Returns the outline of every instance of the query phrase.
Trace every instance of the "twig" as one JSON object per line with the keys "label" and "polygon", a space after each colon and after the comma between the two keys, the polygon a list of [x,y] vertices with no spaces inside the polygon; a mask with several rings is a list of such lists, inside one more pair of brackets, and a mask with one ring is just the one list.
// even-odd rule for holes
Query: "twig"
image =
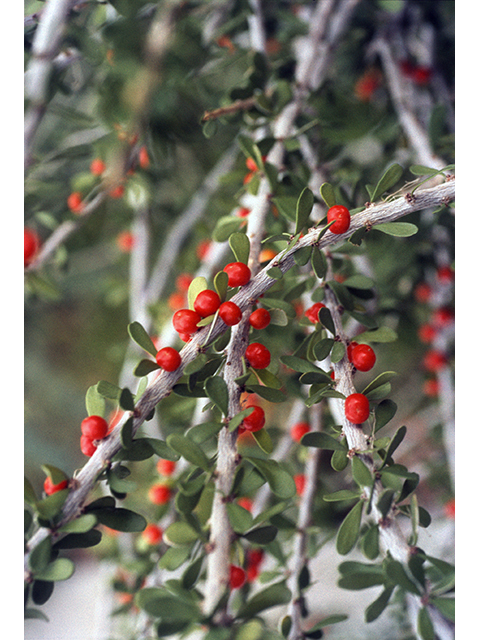
{"label": "twig", "polygon": [[255,106],[258,98],[254,96],[249,98],[241,100],[238,100],[231,104],[223,107],[220,107],[210,111],[205,111],[205,112],[200,122],[205,122],[211,120],[243,110],[247,110]]}
{"label": "twig", "polygon": [[[312,229],[293,247],[267,264],[259,273],[231,299],[244,311],[250,306],[251,300],[258,298],[277,282],[266,273],[273,265],[277,266],[285,273],[295,265],[294,253],[303,247],[315,244],[321,249],[347,239],[353,233],[367,224],[372,227],[383,222],[395,220],[409,213],[430,207],[437,207],[447,199],[451,201],[455,196],[455,179],[451,179],[443,184],[416,192],[416,197],[412,203],[402,199],[391,202],[374,205],[352,217],[352,224],[348,233],[336,236],[328,230],[318,242],[318,229]],[[73,520],[81,514],[89,494],[95,484],[100,473],[108,466],[109,462],[121,449],[120,432],[128,414],[105,439],[101,441],[94,454],[76,476],[75,485],[71,490],[63,508],[60,526]],[[181,351],[182,363],[179,369],[174,372],[162,371],[146,390],[138,402],[133,413],[133,435],[160,401],[169,395],[183,373],[185,366],[194,360],[205,342],[210,330],[208,326],[195,333]],[[28,573],[28,561],[30,552],[39,542],[52,533],[50,529],[42,527],[32,537],[27,546],[25,557],[25,566]],[[211,333],[207,346],[215,341],[228,327],[219,319]]]}

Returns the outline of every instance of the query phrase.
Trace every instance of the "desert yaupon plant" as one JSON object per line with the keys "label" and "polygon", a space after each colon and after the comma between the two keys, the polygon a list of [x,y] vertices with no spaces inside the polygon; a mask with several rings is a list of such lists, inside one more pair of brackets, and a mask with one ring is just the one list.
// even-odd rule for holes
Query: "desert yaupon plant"
{"label": "desert yaupon plant", "polygon": [[[26,617],[40,617],[57,581],[69,578],[75,570],[68,549],[107,549],[120,568],[112,587],[123,598],[115,614],[130,618],[125,633],[137,637],[201,634],[207,639],[322,637],[324,627],[345,621],[349,612],[340,610],[322,618],[311,607],[307,593],[315,581],[313,560],[333,536],[340,558],[358,548],[366,559],[340,562],[338,590],[380,589],[365,612],[366,623],[378,619],[392,603],[403,603],[406,620],[418,638],[453,638],[453,566],[419,544],[419,528],[430,526],[431,516],[419,502],[420,474],[402,451],[410,433],[404,425],[391,429],[400,413],[408,423],[408,413],[392,399],[394,380],[412,375],[411,363],[399,375],[387,364],[392,345],[401,343],[405,358],[418,357],[403,332],[408,321],[427,345],[423,360],[426,398],[438,399],[448,480],[453,490],[452,423],[452,330],[453,326],[452,209],[455,194],[447,62],[415,63],[416,44],[427,32],[449,42],[448,26],[438,30],[419,2],[404,6],[346,0],[311,3],[123,3],[87,4],[50,0],[27,20],[26,196],[30,216],[25,236],[26,299],[59,297],[66,266],[107,234],[131,260],[119,303],[126,306],[129,341],[118,379],[89,384],[85,400],[87,412],[75,436],[88,461],[75,471],[45,462],[43,495],[26,479]],[[52,141],[42,132],[58,120],[72,123],[70,134],[58,127]],[[449,9],[438,2],[435,24],[448,25]],[[273,626],[264,612],[281,605],[280,623]],[[134,538],[127,554],[113,532]]]}

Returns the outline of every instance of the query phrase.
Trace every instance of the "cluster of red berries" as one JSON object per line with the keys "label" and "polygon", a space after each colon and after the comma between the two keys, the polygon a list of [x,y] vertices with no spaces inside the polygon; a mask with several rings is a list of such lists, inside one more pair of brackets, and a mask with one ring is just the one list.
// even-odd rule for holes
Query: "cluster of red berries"
{"label": "cluster of red berries", "polygon": [[[258,166],[256,162],[250,157],[249,156],[246,160],[246,166],[248,170],[248,172],[245,176],[243,182],[245,185],[249,183],[257,172],[258,170]],[[262,156],[262,160],[264,161],[266,160],[266,156]]]}
{"label": "cluster of red berries", "polygon": [[405,59],[400,62],[400,69],[403,75],[408,78],[412,80],[416,84],[422,86],[426,85],[430,82],[432,75],[432,70],[429,66],[416,64],[409,60]]}
{"label": "cluster of red berries", "polygon": [[98,415],[91,415],[84,419],[81,424],[81,431],[80,446],[82,453],[90,457],[94,454],[97,448],[96,442],[104,438],[108,433],[109,429],[107,421],[102,417]]}
{"label": "cluster of red berries", "polygon": [[236,565],[230,565],[229,570],[229,584],[231,590],[238,589],[244,586],[245,582],[253,582],[258,577],[260,564],[262,563],[264,556],[264,552],[260,549],[248,549],[246,555],[246,568]]}

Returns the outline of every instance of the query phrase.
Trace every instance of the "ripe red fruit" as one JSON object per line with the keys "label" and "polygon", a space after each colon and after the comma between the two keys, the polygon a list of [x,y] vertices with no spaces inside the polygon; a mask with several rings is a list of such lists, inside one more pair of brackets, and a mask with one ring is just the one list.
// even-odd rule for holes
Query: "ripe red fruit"
{"label": "ripe red fruit", "polygon": [[411,76],[413,81],[418,85],[422,86],[427,84],[431,81],[432,72],[431,68],[425,65],[419,65],[414,68]]}
{"label": "ripe red fruit", "polygon": [[180,365],[182,360],[180,355],[177,350],[171,347],[164,347],[157,352],[156,357],[156,361],[159,366],[163,369],[169,372],[175,371]]}
{"label": "ripe red fruit", "polygon": [[350,362],[351,362],[352,354],[353,349],[359,344],[355,341],[351,341],[348,346],[347,349],[347,357]]}
{"label": "ripe red fruit", "polygon": [[263,409],[258,406],[254,406],[252,412],[247,416],[243,419],[242,425],[246,431],[255,432],[259,430],[264,427],[265,421],[265,414]]}
{"label": "ripe red fruit", "polygon": [[80,439],[80,447],[83,454],[90,457],[94,454],[97,448],[93,441],[93,439],[86,435],[82,435]]}
{"label": "ripe red fruit", "polygon": [[238,505],[250,512],[252,510],[253,506],[253,502],[250,498],[246,497],[242,497],[237,500]]}
{"label": "ripe red fruit", "polygon": [[442,266],[437,269],[437,277],[439,281],[444,283],[448,283],[453,281],[455,276],[454,271],[450,266]]}
{"label": "ripe red fruit", "polygon": [[150,165],[150,161],[148,153],[146,146],[142,146],[139,151],[138,158],[138,160],[140,167],[146,169]]}
{"label": "ripe red fruit", "polygon": [[57,484],[54,484],[49,476],[47,476],[44,482],[44,490],[47,495],[50,495],[68,487],[68,480],[66,479]]}
{"label": "ripe red fruit", "polygon": [[223,322],[229,326],[233,326],[239,323],[242,317],[242,313],[239,307],[234,303],[230,301],[226,301],[221,304],[219,308],[219,315]]}
{"label": "ripe red fruit", "polygon": [[194,302],[194,310],[203,318],[211,315],[215,313],[218,309],[221,303],[221,299],[217,292],[207,289],[200,292],[197,296]]}
{"label": "ripe red fruit", "polygon": [[67,203],[68,208],[74,213],[77,214],[81,214],[84,208],[84,204],[82,200],[82,194],[79,192],[73,192],[68,196]]}
{"label": "ripe red fruit", "polygon": [[197,323],[201,321],[201,317],[196,311],[188,309],[179,309],[173,316],[172,320],[174,329],[179,333],[184,334],[191,334],[197,332]]}
{"label": "ripe red fruit", "polygon": [[341,205],[334,205],[328,210],[327,215],[327,222],[329,223],[335,221],[329,229],[332,233],[337,234],[342,234],[346,232],[350,226],[351,219],[349,210],[345,207]]}
{"label": "ripe red fruit", "polygon": [[24,231],[24,266],[26,267],[33,259],[40,246],[40,241],[39,237],[36,232],[31,229],[25,228]]}
{"label": "ripe red fruit", "polygon": [[313,323],[318,323],[319,321],[319,313],[321,308],[325,307],[325,304],[321,303],[322,302],[318,302],[309,307],[305,312],[305,316]]}
{"label": "ripe red fruit", "polygon": [[450,518],[455,519],[455,498],[452,498],[446,502],[444,506],[444,512],[446,516],[446,517]]}
{"label": "ripe red fruit", "polygon": [[293,425],[290,432],[291,437],[294,441],[299,442],[304,435],[310,431],[310,425],[306,422],[300,422]]}
{"label": "ripe red fruit", "polygon": [[266,328],[269,325],[271,318],[269,311],[263,308],[259,308],[252,312],[249,318],[249,322],[252,327],[259,330]]}
{"label": "ripe red fruit", "polygon": [[443,368],[447,364],[447,360],[444,354],[437,350],[429,350],[425,355],[423,359],[423,365],[426,370],[430,372],[437,372]]}
{"label": "ripe red fruit", "polygon": [[117,235],[116,242],[117,245],[120,250],[125,253],[129,253],[132,249],[135,243],[135,239],[133,233],[127,230],[121,232]]}
{"label": "ripe red fruit", "polygon": [[193,279],[193,275],[186,273],[181,273],[176,279],[176,286],[180,292],[186,293]]}
{"label": "ripe red fruit", "polygon": [[302,474],[298,474],[294,476],[294,480],[296,488],[297,495],[301,496],[304,492],[306,483],[306,479],[304,475]]}
{"label": "ripe red fruit", "polygon": [[432,323],[437,327],[444,327],[453,322],[455,315],[453,310],[449,307],[440,307],[433,312],[432,317]]}
{"label": "ripe red fruit", "polygon": [[433,397],[437,397],[439,392],[439,382],[436,378],[431,378],[424,381],[423,387],[423,392],[426,396]]}
{"label": "ripe red fruit", "polygon": [[358,424],[365,422],[369,416],[369,402],[367,397],[360,393],[354,393],[347,397],[345,401],[345,416],[351,423]]}
{"label": "ripe red fruit", "polygon": [[245,264],[241,262],[234,262],[226,265],[223,270],[227,273],[228,277],[228,286],[233,287],[243,286],[248,283],[251,277],[251,272],[249,267]]}
{"label": "ripe red fruit", "polygon": [[154,524],[147,524],[141,535],[144,540],[150,545],[155,545],[159,544],[162,540],[163,532],[161,528]]}
{"label": "ripe red fruit", "polygon": [[357,370],[365,372],[371,370],[375,364],[376,360],[376,356],[374,351],[369,345],[365,344],[356,344],[351,350],[351,356],[350,360]]}
{"label": "ripe red fruit", "polygon": [[116,199],[122,198],[125,192],[125,187],[122,185],[118,185],[110,190],[108,193],[111,198]]}
{"label": "ripe red fruit", "polygon": [[414,295],[417,302],[422,303],[428,302],[430,299],[432,294],[432,290],[430,286],[426,283],[421,282],[415,287],[414,291]]}
{"label": "ripe red fruit", "polygon": [[245,584],[246,580],[246,574],[243,568],[235,565],[230,565],[229,574],[229,583],[231,589],[236,589],[241,588]]}
{"label": "ripe red fruit", "polygon": [[267,367],[270,363],[271,359],[271,355],[269,350],[263,345],[259,343],[252,343],[247,346],[245,353],[245,357],[254,369],[263,369]]}
{"label": "ripe red fruit", "polygon": [[83,435],[92,440],[96,440],[103,439],[107,435],[108,431],[108,424],[106,420],[102,417],[97,415],[91,415],[84,419],[81,424],[81,431]]}
{"label": "ripe red fruit", "polygon": [[106,167],[105,163],[100,158],[96,158],[91,162],[90,167],[90,171],[93,175],[98,176],[102,175],[105,171]]}
{"label": "ripe red fruit", "polygon": [[168,503],[170,499],[172,494],[171,489],[168,485],[162,483],[158,483],[153,485],[149,488],[148,495],[149,500],[154,504],[158,505],[162,505]]}
{"label": "ripe red fruit", "polygon": [[250,157],[249,156],[246,160],[246,166],[249,171],[256,171],[258,168],[256,162]]}
{"label": "ripe red fruit", "polygon": [[174,461],[163,459],[159,459],[156,466],[158,473],[166,477],[170,476],[174,473],[176,466],[176,462]]}
{"label": "ripe red fruit", "polygon": [[437,332],[435,328],[431,325],[427,323],[420,326],[418,330],[418,336],[421,341],[425,343],[430,343],[435,337]]}

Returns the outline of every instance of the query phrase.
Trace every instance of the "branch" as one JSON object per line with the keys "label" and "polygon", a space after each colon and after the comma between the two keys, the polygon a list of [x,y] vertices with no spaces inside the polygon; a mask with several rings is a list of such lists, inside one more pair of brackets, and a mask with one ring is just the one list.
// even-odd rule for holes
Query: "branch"
{"label": "branch", "polygon": [[[455,178],[429,189],[417,191],[413,200],[403,198],[373,205],[353,216],[351,226],[347,234],[335,235],[328,231],[318,240],[319,228],[312,229],[295,245],[275,258],[232,297],[232,301],[236,303],[243,312],[260,296],[271,288],[277,282],[266,273],[273,266],[278,266],[284,274],[295,265],[294,258],[295,252],[306,246],[315,245],[322,249],[346,240],[354,232],[368,224],[369,228],[381,223],[395,220],[409,213],[431,207],[437,207],[453,200],[455,196]],[[160,401],[169,395],[183,373],[185,366],[194,360],[198,354],[211,344],[229,328],[219,318],[213,327],[207,326],[195,333],[192,338],[181,350],[182,364],[175,372],[162,371],[145,391],[133,410],[133,435]],[[100,474],[121,449],[120,432],[124,423],[128,417],[128,413],[107,437],[100,442],[94,454],[76,476],[74,485],[69,494],[62,510],[62,517],[59,527],[73,520],[80,515],[88,497]],[[39,542],[52,533],[50,529],[41,527],[32,537],[28,543],[25,556],[26,568],[28,573],[28,559],[31,551]]]}

